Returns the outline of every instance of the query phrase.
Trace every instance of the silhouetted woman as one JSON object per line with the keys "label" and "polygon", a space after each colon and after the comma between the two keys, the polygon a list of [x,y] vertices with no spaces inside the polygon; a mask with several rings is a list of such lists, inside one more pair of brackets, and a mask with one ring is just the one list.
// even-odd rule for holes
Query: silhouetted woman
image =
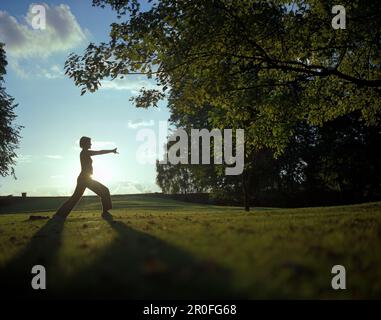
{"label": "silhouetted woman", "polygon": [[97,181],[92,179],[93,169],[91,156],[112,153],[117,153],[117,148],[110,150],[102,150],[98,151],[90,150],[91,146],[91,139],[88,137],[81,137],[79,144],[82,149],[80,153],[81,171],[77,179],[77,185],[75,190],[73,194],[58,210],[55,215],[61,217],[66,218],[73,208],[81,198],[86,188],[88,188],[101,197],[102,205],[104,214],[108,212],[108,210],[112,208],[110,193],[108,188]]}

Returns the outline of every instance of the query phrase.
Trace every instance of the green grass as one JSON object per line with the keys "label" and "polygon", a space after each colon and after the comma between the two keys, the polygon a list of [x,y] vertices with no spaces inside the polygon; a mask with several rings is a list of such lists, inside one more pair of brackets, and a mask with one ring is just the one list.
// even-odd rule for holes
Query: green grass
{"label": "green grass", "polygon": [[[152,195],[113,196],[113,220],[101,219],[99,200],[94,197],[84,198],[62,226],[47,220],[30,221],[28,217],[32,214],[51,216],[64,198],[29,198],[0,209],[0,281],[10,295],[38,297],[108,298],[291,298],[304,299],[381,298],[381,202],[350,206],[292,209],[275,209],[255,208],[247,214],[239,208],[211,206],[187,203],[156,197]],[[47,271],[47,290],[38,292],[30,289],[31,269],[34,264],[43,264]],[[337,264],[345,266],[347,275],[347,290],[334,291],[331,287],[331,267]]]}

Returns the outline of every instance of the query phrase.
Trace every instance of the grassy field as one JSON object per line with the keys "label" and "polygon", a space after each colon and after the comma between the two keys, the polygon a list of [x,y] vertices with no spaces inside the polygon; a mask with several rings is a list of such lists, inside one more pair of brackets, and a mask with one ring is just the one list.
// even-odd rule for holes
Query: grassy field
{"label": "grassy field", "polygon": [[[158,198],[152,195],[113,196],[114,209],[110,211],[113,217],[101,218],[99,200],[95,197],[85,197],[63,224],[54,223],[50,220],[29,220],[30,215],[51,216],[64,198],[28,198],[0,209],[0,277],[2,292],[9,296],[43,298],[67,297],[72,298],[230,298],[291,298],[304,299],[381,298],[381,202],[350,206],[296,209],[253,208],[248,214],[238,208],[194,204]],[[31,267],[36,264],[45,265],[47,273],[47,291],[32,291],[30,284],[32,278]],[[331,267],[337,264],[346,267],[347,289],[335,291],[331,287]]]}

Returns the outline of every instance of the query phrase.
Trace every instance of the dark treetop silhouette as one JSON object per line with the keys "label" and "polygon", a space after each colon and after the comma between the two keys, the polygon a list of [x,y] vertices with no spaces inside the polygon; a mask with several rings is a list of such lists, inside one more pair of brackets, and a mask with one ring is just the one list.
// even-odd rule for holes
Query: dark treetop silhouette
{"label": "dark treetop silhouette", "polygon": [[91,156],[104,154],[111,153],[117,153],[117,148],[110,150],[102,150],[98,151],[90,150],[91,146],[91,139],[85,136],[81,138],[79,143],[82,150],[80,154],[81,167],[81,171],[77,179],[77,185],[75,190],[73,194],[56,212],[55,217],[59,217],[66,218],[82,196],[86,188],[88,188],[98,195],[101,198],[103,210],[103,213],[105,213],[112,208],[110,193],[108,188],[99,182],[92,179],[93,169]]}

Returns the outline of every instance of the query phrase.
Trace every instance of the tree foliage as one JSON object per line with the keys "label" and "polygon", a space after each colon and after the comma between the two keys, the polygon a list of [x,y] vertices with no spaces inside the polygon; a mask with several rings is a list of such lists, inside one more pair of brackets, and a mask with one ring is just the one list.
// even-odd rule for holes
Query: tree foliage
{"label": "tree foliage", "polygon": [[143,89],[136,101],[138,108],[156,105],[158,100],[166,96],[175,109],[187,113],[208,103],[216,107],[216,113],[211,115],[210,120],[215,126],[236,127],[244,124],[248,135],[247,143],[257,148],[265,146],[276,150],[278,154],[284,149],[293,133],[292,128],[300,119],[307,119],[310,123],[318,125],[360,109],[360,116],[368,124],[374,124],[379,120],[381,80],[380,59],[381,8],[376,1],[353,0],[341,1],[347,12],[347,30],[334,30],[331,25],[333,1],[291,1],[279,0],[269,1],[247,0],[234,1],[222,0],[164,0],[152,3],[148,10],[142,10],[137,0],[96,0],[92,3],[97,6],[111,5],[118,13],[121,21],[112,24],[109,43],[89,44],[83,56],[72,54],[66,62],[66,72],[84,92],[97,90],[103,78],[125,76],[138,73],[155,79],[160,86],[158,90]]}
{"label": "tree foliage", "polygon": [[17,106],[14,102],[14,98],[7,94],[4,85],[4,77],[6,73],[6,69],[5,68],[7,64],[4,45],[0,43],[0,175],[4,177],[11,174],[15,177],[14,170],[15,160],[17,156],[15,152],[19,142],[20,136],[19,134],[21,127],[13,123],[16,117],[14,110]]}

